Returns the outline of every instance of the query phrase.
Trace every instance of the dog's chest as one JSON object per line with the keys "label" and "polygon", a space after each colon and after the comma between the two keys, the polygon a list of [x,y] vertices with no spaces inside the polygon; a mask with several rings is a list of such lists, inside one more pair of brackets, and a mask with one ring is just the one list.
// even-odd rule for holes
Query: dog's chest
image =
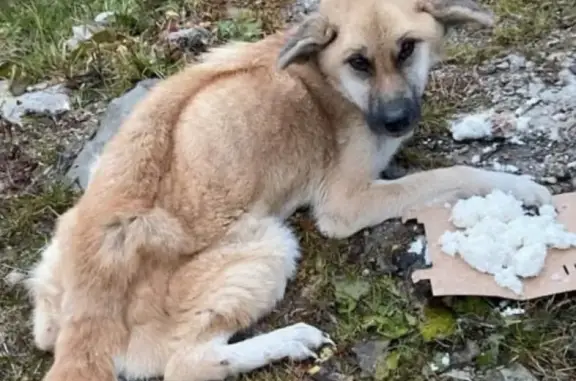
{"label": "dog's chest", "polygon": [[376,147],[373,157],[373,166],[372,170],[373,176],[377,177],[382,171],[386,169],[391,160],[406,139],[406,137],[393,138],[391,137],[382,137],[377,140]]}

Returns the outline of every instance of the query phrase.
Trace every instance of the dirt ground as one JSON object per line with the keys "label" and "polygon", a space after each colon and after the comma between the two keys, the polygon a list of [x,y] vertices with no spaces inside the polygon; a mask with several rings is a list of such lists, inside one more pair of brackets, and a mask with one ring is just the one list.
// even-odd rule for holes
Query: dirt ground
{"label": "dirt ground", "polygon": [[[193,61],[199,52],[230,39],[256,40],[314,7],[315,1],[233,1],[174,0],[91,0],[80,3],[73,0],[6,0],[0,13],[0,79],[16,95],[24,94],[31,84],[65,84],[70,101],[70,110],[61,114],[27,117],[17,124],[3,112],[0,96],[0,381],[39,381],[52,357],[33,348],[30,326],[30,303],[19,281],[50,236],[56,216],[69,207],[79,193],[61,179],[88,137],[92,136],[110,101],[146,78],[162,77]],[[521,303],[475,297],[433,298],[427,285],[411,283],[410,272],[424,263],[420,255],[408,253],[409,246],[424,230],[415,222],[390,221],[359,233],[347,241],[321,238],[304,210],[290,220],[299,233],[304,255],[297,278],[289,284],[287,296],[274,312],[245,335],[251,335],[303,320],[328,332],[338,345],[334,353],[324,353],[320,364],[283,362],[239,378],[247,380],[417,380],[520,380],[571,381],[576,379],[576,294],[559,295]],[[459,30],[450,37],[444,62],[434,70],[426,97],[425,116],[417,135],[399,155],[395,169],[397,174],[459,163],[532,175],[555,193],[574,191],[576,170],[576,3],[571,0],[483,0],[499,17],[493,31]],[[451,122],[462,116],[492,109],[512,116],[513,124],[523,117],[531,120],[530,127],[523,130],[507,126],[501,134],[457,142],[450,133]],[[82,25],[107,10],[116,14],[72,51],[63,47],[73,35],[72,27]],[[181,39],[169,39],[170,34],[188,30]],[[502,314],[507,306],[519,310],[517,315]]]}

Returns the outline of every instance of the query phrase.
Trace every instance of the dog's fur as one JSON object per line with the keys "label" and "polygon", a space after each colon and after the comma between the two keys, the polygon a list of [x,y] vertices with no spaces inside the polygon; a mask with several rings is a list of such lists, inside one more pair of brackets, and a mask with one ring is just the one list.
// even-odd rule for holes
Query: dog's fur
{"label": "dog's fur", "polygon": [[[534,204],[551,200],[547,189],[523,177],[460,166],[422,172],[389,182],[377,178],[411,129],[396,134],[366,123],[372,102],[410,96],[418,105],[426,84],[427,76],[448,25],[470,22],[491,25],[491,15],[468,0],[323,0],[319,11],[292,29],[251,44],[231,44],[206,55],[205,60],[158,84],[138,106],[103,151],[86,191],[75,205],[59,218],[54,237],[27,282],[34,299],[34,338],[39,349],[54,350],[55,360],[44,381],[112,381],[119,370],[130,377],[164,375],[166,381],[219,380],[236,373],[249,371],[282,358],[303,359],[329,340],[319,329],[301,323],[230,345],[228,339],[270,311],[283,296],[287,280],[294,274],[299,253],[297,239],[283,222],[298,206],[310,206],[320,231],[327,236],[344,237],[430,202],[443,202],[500,188]],[[372,60],[371,73],[357,73],[346,61],[351,51],[360,51]],[[413,54],[403,64],[397,61],[399,38],[420,40]]]}

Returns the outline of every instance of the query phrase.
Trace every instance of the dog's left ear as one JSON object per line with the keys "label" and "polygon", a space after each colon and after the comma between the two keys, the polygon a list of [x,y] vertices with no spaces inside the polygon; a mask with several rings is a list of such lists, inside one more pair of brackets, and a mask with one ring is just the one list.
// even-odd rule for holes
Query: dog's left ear
{"label": "dog's left ear", "polygon": [[300,23],[290,34],[284,45],[281,49],[278,58],[277,63],[278,69],[284,69],[294,62],[307,59],[314,54],[320,51],[332,41],[336,36],[336,29],[328,21],[325,17],[319,14],[313,14]]}
{"label": "dog's left ear", "polygon": [[430,14],[441,23],[447,27],[451,27],[457,25],[471,23],[476,23],[486,27],[493,27],[494,23],[494,16],[492,12],[479,6],[475,1],[471,0],[421,0],[420,5],[421,10]]}

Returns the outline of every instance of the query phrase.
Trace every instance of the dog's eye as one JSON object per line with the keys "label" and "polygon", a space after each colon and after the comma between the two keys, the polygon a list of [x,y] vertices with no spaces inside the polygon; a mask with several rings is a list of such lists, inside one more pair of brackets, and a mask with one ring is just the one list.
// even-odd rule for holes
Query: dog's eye
{"label": "dog's eye", "polygon": [[397,58],[399,62],[403,62],[407,60],[413,54],[415,47],[415,41],[411,39],[407,39],[401,42],[400,50]]}
{"label": "dog's eye", "polygon": [[368,72],[370,71],[372,66],[370,61],[365,57],[361,55],[357,54],[352,56],[348,59],[348,63],[352,66],[351,67],[357,71],[362,72]]}

